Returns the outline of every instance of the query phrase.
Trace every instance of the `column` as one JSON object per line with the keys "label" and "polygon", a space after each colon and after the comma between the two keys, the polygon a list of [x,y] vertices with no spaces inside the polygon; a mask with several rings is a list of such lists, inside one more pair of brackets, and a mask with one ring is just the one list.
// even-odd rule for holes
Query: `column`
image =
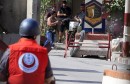
{"label": "column", "polygon": [[[40,25],[40,0],[27,0],[27,18],[32,18],[38,21]],[[41,35],[37,36],[36,40],[40,45],[40,36]],[[40,28],[39,27],[39,29],[40,29]]]}
{"label": "column", "polygon": [[122,49],[123,57],[130,57],[129,50],[130,52],[130,6],[129,8],[130,4],[130,0],[125,0],[125,8],[124,21],[124,27],[123,40],[123,44]]}

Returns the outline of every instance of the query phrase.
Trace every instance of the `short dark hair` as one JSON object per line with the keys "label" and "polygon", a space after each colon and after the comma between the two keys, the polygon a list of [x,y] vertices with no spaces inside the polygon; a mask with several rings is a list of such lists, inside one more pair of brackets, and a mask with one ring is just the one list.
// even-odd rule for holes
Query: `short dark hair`
{"label": "short dark hair", "polygon": [[68,1],[64,0],[62,2],[62,4],[67,4],[67,2]]}

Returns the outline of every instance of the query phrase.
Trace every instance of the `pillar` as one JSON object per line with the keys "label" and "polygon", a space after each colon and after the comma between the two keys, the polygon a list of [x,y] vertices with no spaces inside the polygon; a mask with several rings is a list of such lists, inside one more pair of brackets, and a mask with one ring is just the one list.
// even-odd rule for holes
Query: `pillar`
{"label": "pillar", "polygon": [[[32,18],[38,21],[40,25],[40,0],[27,0],[27,18]],[[37,36],[36,41],[37,41],[37,43],[39,43],[40,44],[40,35],[39,36]],[[39,26],[39,27],[41,27]],[[39,29],[40,29],[40,28]]]}
{"label": "pillar", "polygon": [[129,8],[130,4],[130,0],[125,0],[125,8],[124,21],[124,27],[123,40],[123,44],[122,49],[123,57],[130,57],[129,50],[130,52],[130,6]]}

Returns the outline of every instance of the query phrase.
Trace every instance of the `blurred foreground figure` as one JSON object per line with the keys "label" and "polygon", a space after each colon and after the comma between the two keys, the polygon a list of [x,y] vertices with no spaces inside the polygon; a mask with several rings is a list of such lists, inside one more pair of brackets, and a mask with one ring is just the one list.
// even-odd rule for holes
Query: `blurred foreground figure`
{"label": "blurred foreground figure", "polygon": [[33,19],[26,19],[24,20],[23,20],[20,26],[19,33],[21,37],[19,41],[17,43],[10,45],[9,46],[9,47],[5,52],[2,57],[0,63],[0,81],[6,81],[7,83],[8,84],[55,84],[55,80],[53,75],[50,63],[48,56],[48,52],[46,48],[41,46],[35,41],[36,37],[36,36],[40,34],[38,22]]}

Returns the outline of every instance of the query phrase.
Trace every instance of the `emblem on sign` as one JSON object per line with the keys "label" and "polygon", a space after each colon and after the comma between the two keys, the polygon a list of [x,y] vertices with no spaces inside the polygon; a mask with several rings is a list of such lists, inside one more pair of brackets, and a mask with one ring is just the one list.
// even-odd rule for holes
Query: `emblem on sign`
{"label": "emblem on sign", "polygon": [[39,63],[37,56],[33,55],[35,54],[29,53],[25,53],[21,55],[18,61],[19,68],[24,72],[27,73],[32,73],[38,69]]}
{"label": "emblem on sign", "polygon": [[89,2],[86,4],[86,13],[85,20],[90,26],[94,27],[98,25],[102,22],[102,19],[101,14],[102,16],[101,11],[101,7],[102,5],[98,2],[95,0],[93,0]]}

